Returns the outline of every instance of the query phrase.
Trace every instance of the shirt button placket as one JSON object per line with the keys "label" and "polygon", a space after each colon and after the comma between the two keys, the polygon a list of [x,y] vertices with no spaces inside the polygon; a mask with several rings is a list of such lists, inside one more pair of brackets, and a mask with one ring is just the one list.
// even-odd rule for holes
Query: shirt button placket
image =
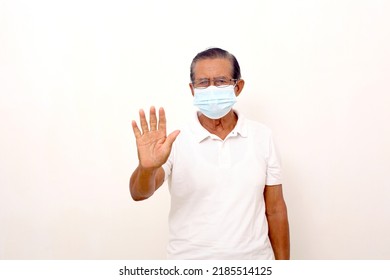
{"label": "shirt button placket", "polygon": [[[219,166],[223,168],[228,168],[230,165],[230,148],[229,141],[221,141],[219,148],[218,154],[219,156]],[[225,140],[227,140],[226,138]]]}

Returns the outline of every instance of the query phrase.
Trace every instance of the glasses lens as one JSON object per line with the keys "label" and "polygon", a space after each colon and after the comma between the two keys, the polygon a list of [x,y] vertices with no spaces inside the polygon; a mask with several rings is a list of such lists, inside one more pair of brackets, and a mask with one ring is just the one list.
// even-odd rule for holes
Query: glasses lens
{"label": "glasses lens", "polygon": [[214,85],[217,87],[225,87],[229,86],[230,82],[230,80],[222,78],[218,79],[215,79],[214,81]]}
{"label": "glasses lens", "polygon": [[199,80],[194,82],[194,87],[197,88],[206,88],[210,85],[210,81],[207,79],[202,79],[204,80]]}

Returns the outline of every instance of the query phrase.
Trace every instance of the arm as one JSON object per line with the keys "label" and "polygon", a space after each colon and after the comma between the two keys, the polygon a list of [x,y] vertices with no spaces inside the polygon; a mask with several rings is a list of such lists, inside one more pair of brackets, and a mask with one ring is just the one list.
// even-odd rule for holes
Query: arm
{"label": "arm", "polygon": [[167,160],[172,149],[172,145],[179,133],[177,130],[166,136],[166,122],[164,109],[160,107],[159,114],[159,122],[157,119],[155,108],[151,106],[150,111],[150,128],[147,122],[144,111],[140,109],[140,123],[142,131],[139,129],[135,121],[132,122],[133,131],[136,139],[137,148],[138,152],[139,164],[130,178],[129,187],[132,198],[137,201],[147,199],[163,184],[165,175],[163,168],[161,167]]}
{"label": "arm", "polygon": [[146,169],[139,165],[135,170],[132,175],[130,179],[130,184],[129,184],[131,196],[132,196],[133,200],[137,201],[146,199],[153,195],[156,190],[163,184],[165,175],[164,171],[162,167],[158,168]]}
{"label": "arm", "polygon": [[277,185],[273,186],[265,186],[264,194],[266,209],[266,215],[268,223],[269,229],[269,236],[275,256],[275,259],[289,259],[290,257],[289,223],[288,223],[287,208],[283,196],[282,189],[282,185]]}

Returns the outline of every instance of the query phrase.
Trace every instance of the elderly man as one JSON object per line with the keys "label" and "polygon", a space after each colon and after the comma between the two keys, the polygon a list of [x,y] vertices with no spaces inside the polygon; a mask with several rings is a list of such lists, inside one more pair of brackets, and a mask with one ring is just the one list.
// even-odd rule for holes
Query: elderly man
{"label": "elderly man", "polygon": [[155,108],[151,106],[148,123],[144,111],[140,110],[140,129],[134,120],[132,124],[138,150],[139,164],[130,179],[130,190],[132,198],[137,201],[149,198],[167,179],[171,196],[171,208],[169,216],[169,228],[170,232],[167,253],[170,259],[289,259],[289,230],[286,205],[282,193],[281,166],[274,144],[271,131],[260,123],[246,119],[241,113],[232,109],[237,97],[242,92],[244,84],[236,58],[227,51],[217,48],[210,48],[196,55],[191,64],[191,80],[190,87],[194,103],[199,109],[193,117],[193,121],[186,126],[167,135],[165,114],[163,108],[159,109],[158,116]]}

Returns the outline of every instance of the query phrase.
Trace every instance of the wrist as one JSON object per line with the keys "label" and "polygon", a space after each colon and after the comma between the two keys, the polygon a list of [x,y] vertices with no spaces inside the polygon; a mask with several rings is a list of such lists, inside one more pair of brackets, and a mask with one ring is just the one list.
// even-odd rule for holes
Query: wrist
{"label": "wrist", "polygon": [[157,172],[160,167],[146,167],[141,165],[143,164],[139,163],[138,169],[140,170],[138,171],[144,174],[148,174],[152,175]]}

